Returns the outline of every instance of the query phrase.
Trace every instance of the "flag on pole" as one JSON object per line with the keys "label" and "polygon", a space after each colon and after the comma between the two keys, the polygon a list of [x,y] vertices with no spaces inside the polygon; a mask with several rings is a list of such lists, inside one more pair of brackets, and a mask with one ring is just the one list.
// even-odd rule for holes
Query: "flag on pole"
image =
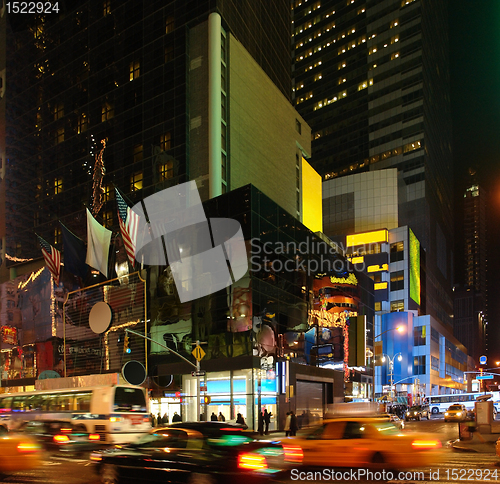
{"label": "flag on pole", "polygon": [[52,246],[41,237],[37,235],[42,251],[43,256],[45,260],[46,265],[53,277],[56,286],[59,286],[60,274],[61,256],[61,252]]}
{"label": "flag on pole", "polygon": [[108,259],[112,232],[97,222],[88,209],[87,210],[87,229],[88,237],[86,262],[89,266],[98,270],[106,277],[108,277]]}
{"label": "flag on pole", "polygon": [[130,209],[119,192],[115,187],[118,212],[118,216],[120,229],[126,252],[129,260],[133,268],[135,265],[135,254],[139,217],[135,212]]}
{"label": "flag on pole", "polygon": [[62,233],[64,253],[64,266],[65,270],[85,280],[88,271],[88,267],[85,261],[86,259],[86,250],[85,243],[60,222],[62,229]]}

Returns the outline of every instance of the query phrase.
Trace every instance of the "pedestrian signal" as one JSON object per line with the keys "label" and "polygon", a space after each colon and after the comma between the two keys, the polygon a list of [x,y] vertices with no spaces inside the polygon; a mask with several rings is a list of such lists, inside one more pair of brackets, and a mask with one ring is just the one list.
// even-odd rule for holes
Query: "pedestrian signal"
{"label": "pedestrian signal", "polygon": [[210,404],[211,402],[211,396],[204,396],[204,404]]}

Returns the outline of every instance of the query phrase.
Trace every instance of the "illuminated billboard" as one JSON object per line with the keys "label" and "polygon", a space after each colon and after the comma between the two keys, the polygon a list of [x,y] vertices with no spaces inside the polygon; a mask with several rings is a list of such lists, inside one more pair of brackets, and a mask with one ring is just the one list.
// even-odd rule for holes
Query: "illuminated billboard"
{"label": "illuminated billboard", "polygon": [[420,243],[410,228],[409,230],[409,262],[410,284],[410,298],[414,301],[420,306],[421,279],[420,281]]}
{"label": "illuminated billboard", "polygon": [[302,159],[302,215],[303,213],[302,223],[313,232],[323,232],[322,201],[322,178],[303,157]]}

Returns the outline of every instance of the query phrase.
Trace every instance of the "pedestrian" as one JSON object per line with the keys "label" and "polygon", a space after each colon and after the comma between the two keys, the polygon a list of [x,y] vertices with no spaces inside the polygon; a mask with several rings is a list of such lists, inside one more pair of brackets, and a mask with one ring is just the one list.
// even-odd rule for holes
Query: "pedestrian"
{"label": "pedestrian", "polygon": [[162,418],[162,423],[164,424],[168,424],[169,422],[169,417],[167,413],[165,413]]}
{"label": "pedestrian", "polygon": [[177,422],[181,422],[182,420],[181,416],[176,412],[175,412],[173,416],[172,421],[173,423]]}
{"label": "pedestrian", "polygon": [[290,427],[290,436],[296,436],[297,429],[297,418],[294,412],[292,411],[291,410]]}
{"label": "pedestrian", "polygon": [[218,421],[217,415],[213,412],[212,411],[211,420],[212,421]]}
{"label": "pedestrian", "polygon": [[248,428],[245,422],[245,420],[241,413],[238,413],[237,416],[236,423],[242,425],[246,428]]}
{"label": "pedestrian", "polygon": [[150,417],[151,424],[153,428],[156,427],[156,416],[152,413],[151,412]]}
{"label": "pedestrian", "polygon": [[266,410],[265,408],[263,417],[265,425],[265,435],[268,435],[269,433],[269,428],[271,417],[271,412],[268,412],[267,408]]}
{"label": "pedestrian", "polygon": [[264,420],[262,411],[260,411],[258,415],[258,431],[260,435],[264,435]]}
{"label": "pedestrian", "polygon": [[220,412],[218,417],[218,421],[225,422],[225,418],[223,414],[221,413],[223,412]]}
{"label": "pedestrian", "polygon": [[286,415],[285,426],[284,430],[287,438],[290,434],[291,415],[291,412],[287,412]]}
{"label": "pedestrian", "polygon": [[162,421],[161,413],[159,412],[158,411],[157,420],[157,424],[158,426],[162,425],[163,422]]}

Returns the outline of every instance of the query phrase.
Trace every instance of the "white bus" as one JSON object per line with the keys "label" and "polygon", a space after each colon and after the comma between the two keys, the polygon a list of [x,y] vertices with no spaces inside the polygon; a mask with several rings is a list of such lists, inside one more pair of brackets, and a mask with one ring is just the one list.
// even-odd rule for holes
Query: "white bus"
{"label": "white bus", "polygon": [[47,420],[51,419],[71,421],[75,425],[88,432],[99,434],[101,442],[112,443],[126,443],[134,440],[151,429],[151,425],[146,396],[144,388],[128,385],[107,385],[103,386],[13,393],[0,395],[0,431],[6,432],[18,429],[26,422],[30,420]]}
{"label": "white bus", "polygon": [[[430,395],[426,396],[426,399],[429,403],[429,407],[432,414],[444,413],[453,404],[462,404],[469,410],[474,410],[477,397],[485,397],[484,393],[477,392],[475,393],[460,393],[456,394]],[[488,392],[487,395],[491,395],[490,400],[492,400],[494,404],[494,413],[496,414],[500,409],[500,392]]]}

